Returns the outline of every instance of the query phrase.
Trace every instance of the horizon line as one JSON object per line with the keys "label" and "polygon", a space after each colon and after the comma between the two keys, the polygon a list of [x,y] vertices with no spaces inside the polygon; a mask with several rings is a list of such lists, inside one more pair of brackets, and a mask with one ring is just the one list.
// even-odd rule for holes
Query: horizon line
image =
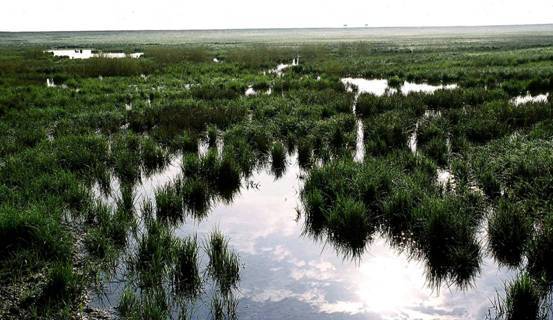
{"label": "horizon line", "polygon": [[173,32],[190,32],[237,31],[260,30],[309,30],[332,29],[340,30],[355,29],[421,29],[444,28],[481,28],[504,27],[544,26],[553,26],[553,22],[549,23],[521,24],[506,24],[474,25],[424,25],[416,26],[412,25],[406,26],[348,26],[347,24],[341,27],[334,26],[332,27],[282,27],[234,28],[222,28],[188,29],[106,29],[84,30],[13,30],[9,31],[0,30],[0,33],[50,33],[73,32],[158,32],[162,31]]}

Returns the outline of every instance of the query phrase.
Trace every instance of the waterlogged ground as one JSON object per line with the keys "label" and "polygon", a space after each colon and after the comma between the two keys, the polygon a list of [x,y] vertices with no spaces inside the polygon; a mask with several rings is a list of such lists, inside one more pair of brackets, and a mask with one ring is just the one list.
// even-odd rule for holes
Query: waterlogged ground
{"label": "waterlogged ground", "polygon": [[[220,230],[230,239],[229,246],[239,254],[242,266],[241,279],[236,297],[237,301],[236,315],[241,319],[452,319],[482,319],[491,315],[493,303],[505,297],[500,289],[516,277],[516,270],[500,266],[489,253],[483,256],[478,273],[466,289],[451,283],[443,283],[437,287],[430,284],[424,263],[390,244],[385,235],[377,234],[359,257],[346,257],[329,243],[309,236],[301,216],[302,206],[299,195],[307,172],[299,166],[296,153],[287,156],[285,173],[277,177],[267,164],[259,167],[243,183],[243,187],[230,203],[216,203],[204,218],[187,217],[174,233],[181,238],[193,235],[201,239],[206,237],[214,230]],[[400,92],[405,95],[415,91],[430,94],[438,90],[452,90],[457,88],[457,84],[441,85],[405,82],[396,88],[390,88],[387,79],[342,78],[345,89],[357,91],[352,110],[360,94],[380,96]],[[107,277],[90,302],[90,307],[114,311],[125,286],[125,262],[121,261],[115,277]],[[136,191],[138,203],[145,200],[155,201],[155,190],[174,180],[181,173],[181,154],[175,156],[162,172],[143,179]],[[212,290],[207,290],[202,298],[192,304],[190,317],[200,319],[210,317],[213,313],[209,301]],[[362,162],[365,157],[363,119],[357,119],[355,161]],[[436,181],[445,187],[454,181],[451,170],[438,167]],[[547,95],[533,97],[529,95],[512,98],[512,104],[547,101]],[[416,129],[405,144],[413,153],[417,152]],[[481,243],[486,243],[487,235],[484,227],[477,233]],[[198,155],[205,157],[210,147],[202,143]],[[425,112],[423,119],[442,116],[436,112]],[[257,95],[250,86],[244,95]],[[114,204],[115,199],[104,196],[104,201]],[[222,152],[222,142],[218,141],[217,151]],[[207,257],[203,255],[201,264],[205,265]],[[178,316],[178,309],[174,309],[174,316]],[[118,190],[116,180],[113,189]],[[280,72],[286,68],[276,68]],[[270,88],[265,94],[271,94]]]}
{"label": "waterlogged ground", "polygon": [[[238,301],[237,314],[239,319],[413,319],[483,319],[490,313],[491,302],[500,294],[499,289],[517,274],[514,270],[499,267],[492,257],[486,255],[481,263],[479,275],[473,280],[471,288],[461,289],[452,284],[444,284],[438,288],[431,288],[426,280],[426,271],[423,263],[390,246],[384,236],[378,234],[359,259],[345,258],[330,245],[306,235],[303,221],[297,214],[302,205],[299,196],[305,171],[299,167],[296,154],[287,157],[287,167],[282,176],[277,179],[268,166],[258,168],[238,194],[230,204],[217,203],[204,219],[187,217],[183,225],[177,228],[176,235],[183,238],[192,235],[204,238],[215,229],[222,231],[230,240],[230,245],[239,255],[242,266],[241,279],[237,296]],[[125,286],[125,262],[120,262],[116,276],[108,277],[93,297],[90,306],[114,312]],[[160,173],[144,179],[143,183],[136,187],[137,204],[144,200],[154,200],[154,191],[178,176],[181,170],[180,154]],[[194,304],[192,318],[203,319],[211,316],[209,289],[204,297]],[[208,257],[202,256],[201,260],[204,265]],[[113,190],[119,188],[114,180]],[[114,199],[104,199],[110,203]]]}
{"label": "waterlogged ground", "polygon": [[427,38],[305,45],[217,45],[193,46],[120,45],[111,42],[89,44],[102,51],[71,49],[45,53],[50,48],[75,48],[76,43],[49,43],[39,48],[0,47],[0,170],[0,319],[93,317],[101,313],[113,318],[277,319],[542,319],[550,317],[553,255],[553,169],[552,144],[553,36],[545,32],[531,36],[467,39]]}

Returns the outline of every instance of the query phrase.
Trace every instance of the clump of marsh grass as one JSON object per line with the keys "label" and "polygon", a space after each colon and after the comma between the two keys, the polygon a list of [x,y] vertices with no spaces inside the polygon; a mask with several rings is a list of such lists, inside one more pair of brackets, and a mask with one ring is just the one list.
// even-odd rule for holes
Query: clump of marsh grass
{"label": "clump of marsh grass", "polygon": [[207,130],[207,139],[209,147],[212,148],[216,147],[217,138],[218,134],[217,128],[214,126],[209,126]]}
{"label": "clump of marsh grass", "polygon": [[488,235],[490,248],[495,258],[500,262],[509,266],[515,267],[519,265],[523,256],[532,231],[532,223],[523,205],[504,199],[500,199],[498,206],[488,221]]}
{"label": "clump of marsh grass", "polygon": [[47,283],[42,292],[40,299],[47,305],[69,303],[72,299],[76,298],[80,291],[80,287],[82,282],[78,275],[74,272],[72,264],[64,261],[63,263],[57,263],[49,270]]}
{"label": "clump of marsh grass", "polygon": [[402,246],[408,244],[412,239],[412,227],[416,222],[413,215],[413,210],[420,205],[421,200],[428,191],[424,189],[428,181],[422,177],[413,175],[400,180],[394,186],[389,196],[385,199],[383,204],[384,220],[384,232],[392,239],[392,243]]}
{"label": "clump of marsh grass", "polygon": [[304,209],[305,225],[305,232],[317,238],[327,237],[341,253],[348,257],[358,257],[362,252],[381,222],[382,212],[382,202],[385,196],[390,192],[391,184],[391,177],[396,170],[393,166],[389,166],[383,162],[369,159],[364,164],[356,163],[349,159],[330,162],[321,167],[311,169],[301,193],[301,197]]}
{"label": "clump of marsh grass", "polygon": [[182,191],[182,199],[186,209],[190,211],[194,216],[199,217],[203,217],[207,212],[211,206],[211,193],[208,185],[203,178],[192,177],[184,180],[183,183],[181,193]]}
{"label": "clump of marsh grass", "polygon": [[85,245],[89,253],[97,258],[104,259],[113,257],[117,249],[123,248],[127,243],[129,229],[134,228],[136,222],[133,216],[119,209],[114,210],[108,205],[104,204],[97,200],[89,210],[87,220],[93,226],[84,238]]}
{"label": "clump of marsh grass", "polygon": [[220,296],[216,294],[212,297],[211,304],[211,319],[214,320],[224,320],[225,318],[224,307],[224,303]]}
{"label": "clump of marsh grass", "polygon": [[388,111],[368,119],[364,126],[365,133],[364,133],[366,153],[378,156],[387,154],[393,151],[405,148],[405,145],[408,137],[409,115],[399,111]]}
{"label": "clump of marsh grass", "polygon": [[298,154],[298,161],[301,167],[306,168],[310,167],[312,163],[313,145],[313,143],[310,138],[304,138],[299,141],[297,146]]}
{"label": "clump of marsh grass", "polygon": [[540,303],[540,296],[539,291],[531,279],[528,275],[523,274],[513,282],[510,285],[505,302],[507,306],[507,312],[506,319],[539,319]]}
{"label": "clump of marsh grass", "polygon": [[240,167],[234,159],[234,152],[227,148],[220,158],[215,150],[211,150],[202,158],[192,155],[185,156],[182,168],[184,178],[183,181],[182,194],[186,208],[201,215],[208,209],[212,199],[218,196],[221,199],[227,202],[232,201],[234,195],[240,189],[241,183],[241,176]]}
{"label": "clump of marsh grass", "polygon": [[439,166],[446,166],[448,162],[449,154],[448,146],[446,140],[438,137],[435,137],[426,143],[421,145],[420,149],[432,159],[436,161]]}
{"label": "clump of marsh grass", "polygon": [[553,279],[553,214],[549,213],[548,212],[541,222],[536,234],[530,244],[527,256],[528,260],[528,264],[527,268],[530,274],[537,278],[541,278],[550,283]]}
{"label": "clump of marsh grass", "polygon": [[375,230],[376,226],[369,219],[368,211],[363,202],[346,197],[340,197],[337,198],[335,206],[327,213],[328,225],[330,233],[330,238],[338,249],[346,256],[353,257],[359,257],[363,253]]}
{"label": "clump of marsh grass", "polygon": [[144,319],[161,320],[170,318],[170,313],[169,304],[165,292],[161,289],[158,288],[141,291],[139,296],[129,288],[126,288],[122,295],[119,303],[116,308],[120,317],[132,320]]}
{"label": "clump of marsh grass", "polygon": [[210,235],[206,245],[206,251],[209,258],[209,262],[207,268],[207,273],[217,284],[222,294],[226,296],[234,289],[236,288],[240,279],[240,268],[238,256],[228,248],[228,240],[224,238],[223,234],[219,230],[214,230]]}
{"label": "clump of marsh grass", "polygon": [[275,175],[278,178],[282,176],[286,167],[286,153],[285,148],[283,144],[279,142],[276,142],[273,146],[271,150],[271,167],[272,171]]}
{"label": "clump of marsh grass", "polygon": [[240,188],[241,181],[240,170],[238,166],[234,160],[230,155],[224,154],[222,158],[218,164],[216,168],[218,172],[217,177],[216,184],[216,188],[220,195],[224,200],[228,202],[232,201],[233,196],[236,191]]}
{"label": "clump of marsh grass", "polygon": [[116,308],[117,312],[118,312],[119,316],[125,319],[131,319],[136,318],[137,314],[140,307],[140,302],[138,298],[131,288],[125,288],[121,296],[119,303]]}
{"label": "clump of marsh grass", "polygon": [[237,165],[244,176],[250,176],[254,168],[259,162],[263,160],[263,156],[261,156],[255,152],[250,144],[244,138],[236,139],[227,139],[227,136],[225,136],[225,142],[223,152],[223,154],[227,156],[232,157]]}
{"label": "clump of marsh grass", "polygon": [[25,254],[20,258],[29,259],[36,258],[50,260],[65,260],[71,255],[71,246],[70,237],[67,233],[56,220],[56,214],[51,212],[45,212],[41,207],[32,207],[25,210],[21,210],[8,206],[0,206],[0,255],[5,263],[12,258],[17,258],[18,251],[24,253],[28,251],[29,255]]}
{"label": "clump of marsh grass", "polygon": [[172,222],[177,222],[182,220],[184,211],[183,210],[183,203],[181,187],[182,187],[182,182],[180,178],[168,183],[164,186],[160,188],[155,191],[156,215],[158,219],[171,221]]}
{"label": "clump of marsh grass", "polygon": [[142,312],[141,319],[158,319],[160,320],[170,318],[170,311],[166,295],[164,290],[157,289],[159,290],[147,290],[142,300]]}
{"label": "clump of marsh grass", "polygon": [[484,213],[472,197],[465,198],[457,196],[433,197],[424,197],[420,205],[413,210],[414,219],[419,222],[414,226],[414,235],[416,243],[414,255],[426,260],[428,281],[431,285],[438,289],[443,280],[451,280],[460,287],[467,287],[478,273],[481,259],[480,247],[476,239],[476,226]]}
{"label": "clump of marsh grass", "polygon": [[133,215],[135,211],[135,202],[136,198],[134,188],[132,184],[123,183],[120,188],[120,195],[116,199],[116,204],[117,210],[123,213],[127,213],[129,215]]}
{"label": "clump of marsh grass", "polygon": [[133,184],[140,179],[140,170],[142,163],[140,148],[140,138],[133,134],[128,134],[124,135],[116,136],[112,145],[112,155],[114,171],[115,174],[123,184]]}
{"label": "clump of marsh grass", "polygon": [[175,241],[168,226],[155,220],[147,221],[145,233],[138,238],[136,255],[132,256],[129,265],[133,279],[138,280],[138,285],[143,288],[152,288],[159,287],[163,282],[163,280],[169,271],[173,258],[172,249]]}
{"label": "clump of marsh grass", "polygon": [[200,275],[198,264],[198,246],[195,238],[188,238],[179,241],[175,245],[175,264],[173,274],[173,285],[175,292],[178,296],[182,296],[186,298],[193,299],[199,295],[202,289],[202,281]]}
{"label": "clump of marsh grass", "polygon": [[166,152],[160,147],[150,138],[144,138],[141,143],[141,153],[143,166],[145,174],[150,174],[159,170],[163,168],[167,164],[168,160],[168,156]]}
{"label": "clump of marsh grass", "polygon": [[185,153],[196,153],[198,150],[198,139],[191,134],[190,132],[186,131],[185,131],[181,138],[180,144],[181,146],[181,150]]}
{"label": "clump of marsh grass", "polygon": [[512,281],[506,285],[506,295],[503,299],[498,297],[494,304],[494,309],[493,319],[516,320],[538,320],[547,319],[547,310],[543,306],[543,297],[538,285],[536,283],[527,273],[524,272],[520,274]]}
{"label": "clump of marsh grass", "polygon": [[399,89],[401,86],[403,82],[401,78],[398,76],[396,75],[388,79],[388,85],[389,87]]}

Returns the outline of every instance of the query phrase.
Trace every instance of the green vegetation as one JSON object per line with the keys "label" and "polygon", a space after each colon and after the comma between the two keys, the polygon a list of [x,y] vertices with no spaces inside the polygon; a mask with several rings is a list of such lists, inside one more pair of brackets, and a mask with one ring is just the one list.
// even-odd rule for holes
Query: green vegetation
{"label": "green vegetation", "polygon": [[239,281],[239,273],[240,269],[238,257],[237,255],[228,249],[228,244],[221,232],[216,229],[210,236],[206,246],[206,250],[209,258],[209,262],[207,269],[208,274],[215,280],[221,292],[224,296],[228,296],[232,289],[235,289]]}
{"label": "green vegetation", "polygon": [[[97,280],[116,272],[118,263],[124,264],[125,290],[116,303],[119,316],[131,319],[164,319],[177,312],[192,318],[194,300],[208,301],[213,319],[236,318],[241,265],[227,238],[217,230],[198,243],[195,235],[176,236],[175,230],[187,222],[203,220],[215,205],[231,203],[258,169],[267,168],[279,179],[296,156],[301,167],[300,216],[306,235],[332,245],[342,257],[359,259],[376,237],[383,237],[393,246],[424,264],[429,285],[439,289],[443,283],[469,289],[480,270],[482,257],[489,254],[503,266],[520,269],[520,276],[508,286],[499,314],[508,319],[540,318],[553,281],[553,142],[553,101],[513,104],[516,95],[553,93],[553,36],[541,34],[526,37],[512,36],[453,39],[432,38],[308,44],[225,44],[187,45],[119,44],[98,44],[98,48],[144,51],[144,58],[72,60],[43,54],[44,46],[0,44],[0,283],[7,288],[26,287],[0,308],[0,316],[8,318],[71,318],[83,311],[85,293]],[[432,93],[399,91],[381,96],[363,92],[348,92],[339,79],[348,77],[388,79],[390,86],[400,89],[404,81],[439,85],[458,84]],[[149,193],[151,203],[141,192],[143,183],[165,176],[166,171],[177,170],[176,176]],[[357,163],[354,159],[357,121],[363,121],[365,158]],[[269,70],[298,56],[302,62],[278,75]],[[408,150],[410,134],[416,134],[417,152]],[[451,181],[438,181],[438,170],[454,175]],[[259,94],[247,96],[243,93],[250,85]],[[46,87],[46,79],[53,79],[56,86]]]}

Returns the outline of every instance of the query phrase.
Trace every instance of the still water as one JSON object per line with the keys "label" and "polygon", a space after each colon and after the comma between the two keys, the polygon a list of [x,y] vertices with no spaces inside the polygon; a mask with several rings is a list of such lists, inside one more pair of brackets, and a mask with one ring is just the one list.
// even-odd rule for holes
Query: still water
{"label": "still water", "polygon": [[[384,236],[377,234],[358,259],[345,259],[331,244],[311,237],[306,233],[299,196],[306,173],[298,164],[297,154],[287,156],[286,172],[277,179],[268,165],[260,167],[243,183],[240,191],[231,203],[216,203],[208,215],[201,219],[189,217],[176,229],[176,235],[183,238],[196,235],[200,239],[204,239],[217,228],[228,238],[230,247],[239,254],[241,266],[237,311],[238,319],[482,319],[486,317],[495,298],[503,292],[504,284],[515,276],[517,271],[499,267],[485,251],[486,237],[483,230],[479,236],[484,252],[479,273],[468,288],[463,289],[444,283],[438,288],[429,286],[424,262],[412,258],[390,245]],[[182,156],[177,154],[163,171],[150,177],[143,177],[141,184],[135,188],[137,205],[146,200],[153,201],[155,190],[176,178],[181,172]],[[91,307],[113,310],[125,285],[124,272],[126,266],[122,262],[119,272],[105,283],[103,292],[92,297]],[[347,88],[356,88],[358,94],[365,92],[380,95],[390,93],[387,80],[341,79]],[[416,91],[431,93],[439,89],[454,89],[455,85],[435,86],[405,82],[400,89],[403,94]],[[204,297],[198,300],[193,309],[193,318],[201,319],[210,318],[209,288]],[[358,118],[357,131],[357,146],[354,158],[358,161],[363,161],[363,122]],[[445,168],[440,168],[437,173],[438,180],[451,181],[451,172]],[[416,133],[404,147],[416,152]],[[208,145],[201,145],[199,155],[205,156]],[[118,184],[114,179],[112,188],[117,196]],[[200,265],[206,265],[207,257],[202,255]],[[113,195],[102,199],[113,204]],[[217,149],[221,152],[222,142],[218,140]],[[440,115],[428,112],[425,117]]]}
{"label": "still water", "polygon": [[[303,219],[298,217],[297,209],[301,208],[299,193],[303,182],[302,177],[305,173],[298,165],[296,155],[288,156],[287,171],[277,180],[268,167],[259,168],[249,179],[253,187],[243,188],[231,204],[216,203],[209,215],[200,221],[189,217],[175,232],[180,238],[197,234],[199,240],[204,238],[217,227],[230,239],[230,245],[239,255],[242,266],[238,297],[238,317],[242,319],[483,319],[497,293],[502,291],[504,282],[514,277],[514,271],[499,268],[490,257],[483,257],[480,273],[473,282],[473,288],[464,290],[444,284],[439,290],[430,288],[426,282],[424,263],[415,260],[389,246],[385,238],[377,236],[358,260],[343,259],[329,243],[324,243],[304,235]],[[146,199],[153,199],[154,189],[168,182],[180,173],[180,158],[178,155],[163,172],[146,179],[137,188],[137,202]],[[115,307],[124,284],[117,278],[105,284],[105,291],[92,299],[91,306],[109,309]],[[207,318],[209,314],[209,299],[203,299],[196,303],[194,315],[199,319]],[[202,257],[202,264],[206,263],[207,257]]]}
{"label": "still water", "polygon": [[125,57],[134,58],[138,58],[142,57],[145,53],[137,52],[128,54],[121,52],[105,52],[99,51],[92,49],[85,49],[79,48],[77,49],[58,49],[46,50],[45,53],[49,53],[56,57],[59,57],[73,59],[79,59],[102,58],[127,58]]}

